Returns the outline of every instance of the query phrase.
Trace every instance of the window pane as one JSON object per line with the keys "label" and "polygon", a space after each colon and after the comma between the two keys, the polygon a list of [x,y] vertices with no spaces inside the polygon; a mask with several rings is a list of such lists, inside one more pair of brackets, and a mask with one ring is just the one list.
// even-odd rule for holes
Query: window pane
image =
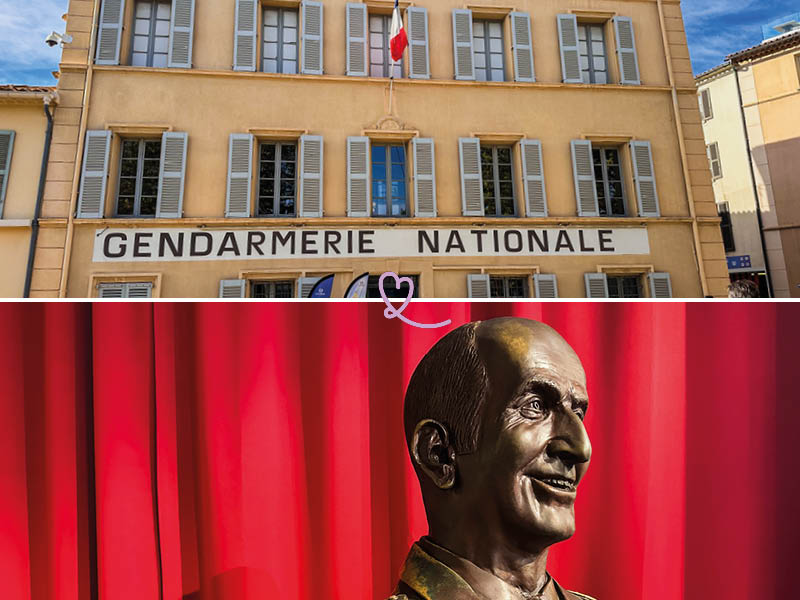
{"label": "window pane", "polygon": [[259,199],[258,214],[261,216],[274,216],[274,201],[270,194],[269,198],[260,197]]}
{"label": "window pane", "polygon": [[152,159],[160,159],[161,151],[161,141],[146,141],[145,144],[145,158]]}
{"label": "window pane", "polygon": [[138,164],[136,160],[127,159],[123,159],[121,165],[121,171],[120,173],[121,177],[135,177],[137,174],[137,166]]}
{"label": "window pane", "polygon": [[373,197],[373,205],[372,214],[376,216],[387,216],[387,206],[385,197]]}
{"label": "window pane", "polygon": [[149,40],[147,36],[141,35],[135,35],[133,42],[133,52],[148,52]]}
{"label": "window pane", "polygon": [[484,194],[484,205],[485,211],[488,216],[493,216],[497,215],[496,202],[493,194]]}
{"label": "window pane", "polygon": [[497,151],[499,163],[504,164],[511,164],[511,148],[507,147],[500,147]]}
{"label": "window pane", "polygon": [[135,16],[138,18],[149,19],[151,15],[151,6],[150,2],[137,2],[136,5]]}
{"label": "window pane", "polygon": [[512,182],[500,182],[500,195],[505,198],[513,198],[513,186]]}
{"label": "window pane", "polygon": [[486,55],[483,53],[475,53],[475,65],[476,69],[485,69],[486,65]]}
{"label": "window pane", "polygon": [[492,53],[503,53],[503,48],[502,39],[491,37],[490,42],[489,48]]}
{"label": "window pane", "polygon": [[278,9],[267,9],[264,14],[264,21],[266,25],[273,26],[278,26]]}
{"label": "window pane", "polygon": [[260,178],[264,179],[269,178],[274,178],[275,166],[274,162],[266,161],[268,162],[261,162],[260,171]]}
{"label": "window pane", "polygon": [[295,181],[282,181],[280,185],[280,193],[281,197],[294,197],[295,189]]}
{"label": "window pane", "polygon": [[160,161],[151,159],[149,159],[144,161],[143,172],[143,177],[152,177],[157,178],[159,175],[159,167]]}
{"label": "window pane", "polygon": [[501,23],[494,21],[496,22],[491,22],[487,24],[488,28],[488,32],[490,36],[497,38],[502,38],[502,28]]}
{"label": "window pane", "polygon": [[405,198],[393,200],[392,207],[392,216],[402,217],[407,216],[407,204]]}
{"label": "window pane", "polygon": [[155,33],[156,36],[161,36],[168,37],[170,30],[170,24],[168,20],[159,20],[156,22]]}
{"label": "window pane", "polygon": [[262,161],[267,160],[271,161],[275,159],[275,150],[276,146],[273,144],[262,144],[260,153]]}
{"label": "window pane", "polygon": [[168,65],[168,56],[165,54],[155,54],[152,62],[152,66],[156,68],[166,68]]}
{"label": "window pane", "polygon": [[386,163],[386,147],[381,145],[372,145],[372,159],[374,163],[377,162]]}
{"label": "window pane", "polygon": [[506,298],[505,286],[504,278],[497,277],[490,277],[490,298]]}
{"label": "window pane", "polygon": [[133,197],[135,194],[136,186],[136,182],[135,178],[130,178],[126,177],[120,179],[119,192],[119,196],[128,196]]}
{"label": "window pane", "polygon": [[296,158],[296,145],[292,144],[281,144],[281,159],[284,161],[294,161]]}
{"label": "window pane", "polygon": [[473,23],[473,37],[482,37],[485,35],[484,30],[484,22],[475,20]]}
{"label": "window pane", "polygon": [[405,181],[392,181],[392,194],[393,198],[405,199]]}
{"label": "window pane", "polygon": [[281,198],[280,203],[280,215],[285,216],[290,216],[295,214],[295,200],[294,196],[290,196],[292,197]]}
{"label": "window pane", "polygon": [[283,162],[281,166],[281,179],[294,181],[296,176],[296,164],[293,162]]}
{"label": "window pane", "polygon": [[405,164],[405,152],[403,146],[391,146],[391,159],[393,163],[398,163]]}
{"label": "window pane", "polygon": [[138,141],[130,140],[124,140],[122,148],[122,154],[124,158],[131,158],[136,159],[138,156],[138,151],[139,145]]}
{"label": "window pane", "polygon": [[373,163],[372,177],[374,181],[386,180],[386,166],[384,162]]}
{"label": "window pane", "polygon": [[146,178],[142,180],[141,192],[142,196],[151,196],[155,197],[158,193],[158,179],[156,178],[152,179]]}
{"label": "window pane", "polygon": [[274,298],[293,298],[293,283],[289,281],[283,281],[281,282],[274,282]]}
{"label": "window pane", "polygon": [[133,197],[121,197],[118,199],[117,214],[122,215],[128,216],[133,215],[134,200]]}
{"label": "window pane", "polygon": [[297,11],[287,10],[283,10],[284,22],[284,27],[295,28],[296,30],[298,23],[298,15]]}
{"label": "window pane", "polygon": [[402,165],[392,164],[392,179],[395,181],[405,181],[405,167],[406,166]]}
{"label": "window pane", "polygon": [[140,216],[154,216],[156,212],[157,199],[153,196],[154,197],[142,197],[141,201],[140,212]]}
{"label": "window pane", "polygon": [[161,53],[165,54],[168,53],[168,41],[169,41],[168,37],[157,37],[154,42],[154,53]]}
{"label": "window pane", "polygon": [[526,297],[526,283],[524,278],[519,278],[516,277],[507,279],[508,287],[508,298],[522,298]]}
{"label": "window pane", "polygon": [[260,194],[259,194],[261,198],[268,198],[271,202],[274,195],[274,188],[275,184],[273,180],[262,180],[260,183]]}
{"label": "window pane", "polygon": [[294,28],[284,27],[283,32],[283,43],[293,43],[297,41],[297,30]]}
{"label": "window pane", "polygon": [[169,20],[171,13],[171,3],[167,2],[158,2],[157,17],[159,19],[164,19]]}
{"label": "window pane", "polygon": [[277,58],[278,54],[278,44],[275,42],[266,42],[264,45],[264,57],[267,59],[273,59]]}
{"label": "window pane", "polygon": [[387,184],[385,180],[373,180],[373,198],[381,198],[385,199],[387,192]]}

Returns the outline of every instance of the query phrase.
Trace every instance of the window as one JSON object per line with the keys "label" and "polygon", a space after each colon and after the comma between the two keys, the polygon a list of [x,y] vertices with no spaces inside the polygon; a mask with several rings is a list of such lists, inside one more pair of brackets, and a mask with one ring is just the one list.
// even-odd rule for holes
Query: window
{"label": "window", "polygon": [[606,52],[606,46],[605,29],[603,24],[590,23],[588,24],[578,23],[580,63],[583,83],[608,84],[608,64]]}
{"label": "window", "polygon": [[707,153],[713,180],[719,179],[723,176],[722,171],[718,142],[714,142],[714,143],[707,145]]}
{"label": "window", "polygon": [[294,74],[298,73],[298,11],[293,9],[266,7],[263,13],[263,30],[262,71],[269,73],[275,73]]}
{"label": "window", "polygon": [[592,151],[599,208],[599,215],[604,216],[625,216],[626,212],[624,188],[619,150],[615,147],[593,147]]}
{"label": "window", "polygon": [[490,292],[491,298],[525,298],[529,297],[528,288],[528,277],[508,277],[490,276]]}
{"label": "window", "polygon": [[371,152],[372,160],[372,216],[399,217],[408,216],[408,210],[406,190],[406,154],[404,145],[395,145],[373,144]]}
{"label": "window", "polygon": [[253,281],[251,285],[251,297],[264,299],[275,298],[294,298],[294,282],[291,280],[277,280],[275,281]]}
{"label": "window", "polygon": [[722,202],[717,205],[718,213],[721,218],[721,229],[724,246],[727,253],[734,252],[736,248],[735,246],[732,223],[729,208],[728,202]]}
{"label": "window", "polygon": [[259,180],[258,203],[258,216],[273,217],[296,216],[296,183],[297,145],[293,143],[261,143],[259,154]]}
{"label": "window", "polygon": [[374,77],[388,77],[403,78],[403,61],[397,62],[392,61],[390,48],[391,16],[387,15],[369,15],[369,57],[370,65],[369,76]]}
{"label": "window", "polygon": [[514,216],[516,212],[514,193],[512,158],[512,148],[508,146],[487,146],[481,145],[481,163],[483,183],[483,201],[486,216]]}
{"label": "window", "polygon": [[502,22],[473,20],[473,34],[475,69],[476,81],[505,81],[503,30]]}
{"label": "window", "polygon": [[158,195],[161,149],[161,140],[136,139],[132,140],[122,140],[121,160],[116,215],[121,216],[150,217],[155,215]]}
{"label": "window", "polygon": [[640,276],[607,276],[609,298],[643,298]]}
{"label": "window", "polygon": [[136,2],[131,62],[132,66],[141,66],[166,68],[168,64],[168,55],[170,31],[171,3],[165,2],[140,0]]}
{"label": "window", "polygon": [[0,218],[2,218],[5,198],[8,184],[15,135],[15,131],[5,130],[0,132]]}
{"label": "window", "polygon": [[132,283],[102,283],[98,284],[98,297],[103,298],[148,298],[152,297],[153,283]]}
{"label": "window", "polygon": [[[384,283],[384,290],[387,298],[406,299],[408,296],[408,284],[402,283],[400,289],[395,288],[395,282],[393,278],[387,278]],[[380,275],[370,275],[368,281],[367,298],[381,298],[379,286]],[[419,298],[419,275],[399,275],[400,278],[410,278],[414,285],[413,298]]]}
{"label": "window", "polygon": [[710,91],[709,89],[703,89],[700,95],[700,107],[702,115],[703,120],[709,120],[713,118],[713,107],[712,107]]}
{"label": "window", "polygon": [[796,67],[798,78],[798,85],[800,88],[800,54],[796,55],[795,54],[795,59]]}

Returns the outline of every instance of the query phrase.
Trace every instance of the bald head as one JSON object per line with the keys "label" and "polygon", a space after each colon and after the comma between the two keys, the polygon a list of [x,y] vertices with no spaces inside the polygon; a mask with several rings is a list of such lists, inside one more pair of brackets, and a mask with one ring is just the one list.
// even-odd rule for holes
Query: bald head
{"label": "bald head", "polygon": [[500,386],[514,375],[527,369],[532,364],[548,366],[579,363],[573,350],[554,329],[540,322],[518,318],[500,318],[487,321],[469,323],[452,331],[437,342],[421,360],[413,374],[406,393],[404,415],[406,439],[410,443],[418,424],[427,419],[435,420],[447,428],[454,450],[460,454],[469,454],[477,449],[480,438],[483,409],[490,389]]}

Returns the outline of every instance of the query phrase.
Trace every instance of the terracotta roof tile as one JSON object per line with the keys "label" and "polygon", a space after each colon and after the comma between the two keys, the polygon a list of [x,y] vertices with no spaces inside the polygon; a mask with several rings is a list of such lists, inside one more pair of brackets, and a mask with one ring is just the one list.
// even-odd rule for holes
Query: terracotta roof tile
{"label": "terracotta roof tile", "polygon": [[53,92],[57,88],[50,86],[34,86],[11,84],[2,84],[0,87],[0,92],[37,93],[37,94]]}

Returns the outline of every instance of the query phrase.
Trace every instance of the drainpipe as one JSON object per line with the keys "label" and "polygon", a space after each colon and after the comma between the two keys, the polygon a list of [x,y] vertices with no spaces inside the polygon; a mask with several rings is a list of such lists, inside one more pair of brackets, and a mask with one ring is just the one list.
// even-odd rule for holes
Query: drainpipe
{"label": "drainpipe", "polygon": [[[56,100],[56,93],[45,95],[44,102],[44,110],[47,121],[47,126],[40,175],[38,190],[33,218],[30,244],[28,257],[23,298],[29,298],[30,292],[34,261],[39,229],[39,221],[43,199],[46,179],[46,173],[49,160],[53,129],[53,120],[55,109],[54,100]],[[53,105],[52,110],[49,108]]]}
{"label": "drainpipe", "polygon": [[768,296],[770,298],[774,297],[769,262],[764,234],[762,216],[752,157],[752,151],[743,103],[743,99],[738,75],[740,63],[731,60],[736,85],[744,133],[748,155],[748,161],[755,202],[755,207],[761,247],[764,260],[767,284]]}

